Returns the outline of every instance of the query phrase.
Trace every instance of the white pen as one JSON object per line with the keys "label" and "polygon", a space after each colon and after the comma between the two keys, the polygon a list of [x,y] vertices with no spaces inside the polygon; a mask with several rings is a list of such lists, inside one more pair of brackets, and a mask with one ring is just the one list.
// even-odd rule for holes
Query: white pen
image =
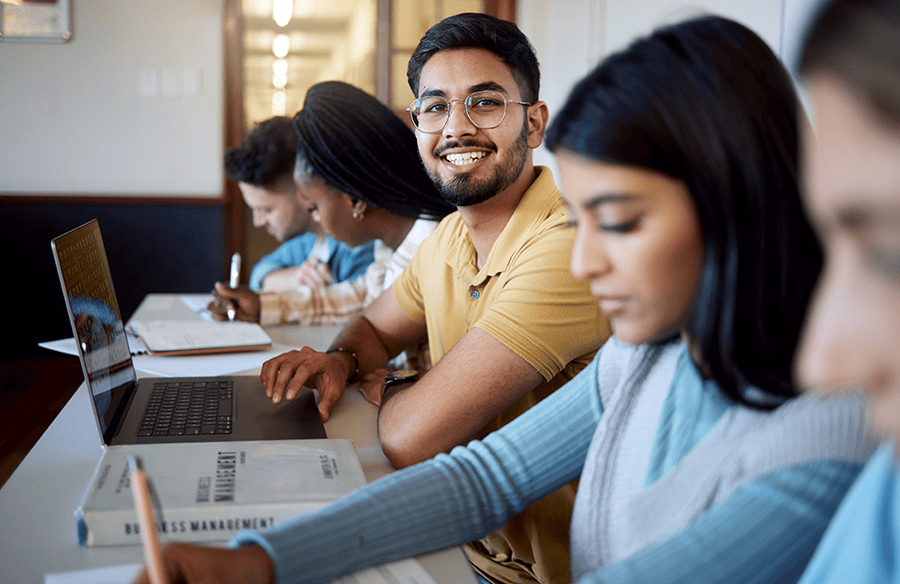
{"label": "white pen", "polygon": [[128,456],[129,477],[139,523],[140,533],[143,545],[146,567],[148,575],[152,584],[167,584],[168,581],[160,547],[154,514],[148,476],[142,467],[140,459],[134,456]]}
{"label": "white pen", "polygon": [[[238,253],[234,253],[231,259],[230,276],[229,285],[233,290],[239,285],[239,276],[241,264],[241,255]],[[227,311],[228,320],[233,321],[236,314],[236,310],[233,301]]]}

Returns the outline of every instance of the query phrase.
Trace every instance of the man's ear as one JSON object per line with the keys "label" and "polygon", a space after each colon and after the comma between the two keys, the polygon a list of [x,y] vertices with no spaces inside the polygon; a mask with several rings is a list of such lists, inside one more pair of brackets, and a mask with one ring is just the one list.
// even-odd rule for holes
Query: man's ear
{"label": "man's ear", "polygon": [[531,150],[539,147],[543,140],[543,136],[547,126],[549,117],[549,110],[547,104],[540,100],[527,108],[527,112],[529,128],[527,145]]}

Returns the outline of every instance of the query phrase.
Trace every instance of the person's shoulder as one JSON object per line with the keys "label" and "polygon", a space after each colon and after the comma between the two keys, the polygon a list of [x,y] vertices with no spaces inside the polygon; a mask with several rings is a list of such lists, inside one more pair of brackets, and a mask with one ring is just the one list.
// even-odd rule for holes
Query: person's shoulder
{"label": "person's shoulder", "polygon": [[280,244],[277,249],[290,249],[315,243],[316,235],[310,232],[304,232],[289,239]]}
{"label": "person's shoulder", "polygon": [[562,200],[560,191],[549,168],[541,166],[535,166],[536,178],[517,207],[516,213],[531,224],[531,231],[536,235],[543,236],[548,235],[565,239],[574,239],[574,230],[565,229],[568,225],[568,213]]}
{"label": "person's shoulder", "polygon": [[433,233],[439,225],[439,221],[421,218],[416,220],[406,237],[404,241],[404,245],[408,242],[418,247],[421,243]]}
{"label": "person's shoulder", "polygon": [[[748,431],[744,449],[756,454],[748,457],[754,459],[767,451],[776,451],[784,455],[793,462],[821,459],[839,460],[862,463],[867,460],[875,449],[876,443],[866,429],[866,416],[864,402],[856,395],[826,395],[805,393],[770,411],[750,410],[742,407],[742,413],[737,416],[747,418]],[[759,448],[764,444],[769,444],[769,448]]]}
{"label": "person's shoulder", "polygon": [[465,224],[458,211],[453,212],[446,216],[434,227],[432,232],[423,244],[429,244],[433,247],[443,247],[450,243],[457,241],[463,236],[468,237],[468,232]]}

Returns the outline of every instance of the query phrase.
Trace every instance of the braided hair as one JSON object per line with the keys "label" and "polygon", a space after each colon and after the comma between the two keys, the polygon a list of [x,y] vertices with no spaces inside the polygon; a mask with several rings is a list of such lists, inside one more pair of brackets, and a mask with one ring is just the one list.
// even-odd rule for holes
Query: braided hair
{"label": "braided hair", "polygon": [[303,108],[294,117],[294,126],[299,137],[295,173],[316,176],[328,185],[358,200],[401,216],[419,218],[440,219],[456,209],[444,200],[427,174],[418,155],[416,140],[411,130],[393,112],[374,97],[351,85],[336,81],[327,81],[312,86],[307,92]]}

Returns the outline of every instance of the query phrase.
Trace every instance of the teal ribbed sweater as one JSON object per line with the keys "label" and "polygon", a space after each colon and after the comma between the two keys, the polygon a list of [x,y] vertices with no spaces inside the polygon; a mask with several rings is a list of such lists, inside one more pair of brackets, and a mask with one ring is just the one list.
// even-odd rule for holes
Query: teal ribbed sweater
{"label": "teal ribbed sweater", "polygon": [[[594,469],[609,454],[595,445],[621,429],[619,424],[600,425],[606,411],[621,409],[614,401],[648,389],[657,391],[623,420],[630,432],[640,431],[641,419],[658,420],[642,431],[652,439],[647,449],[635,448],[630,464],[643,464],[642,484],[627,492],[586,475],[581,482],[572,531],[573,573],[580,583],[795,582],[834,511],[874,446],[860,431],[861,406],[855,400],[796,398],[770,413],[755,412],[727,403],[712,383],[702,381],[680,342],[663,349],[670,354],[653,367],[670,367],[668,373],[646,375],[637,385],[627,383],[643,360],[634,356],[645,349],[610,340],[591,364],[571,382],[508,425],[482,440],[383,478],[321,510],[262,533],[240,532],[231,544],[259,543],[272,555],[278,583],[328,583],[342,573],[474,540],[504,525],[507,519],[557,488]],[[660,497],[641,498],[643,490],[657,488],[669,477],[684,476],[683,463],[702,471],[693,490],[690,481],[676,481],[677,488]],[[652,511],[664,520],[643,525],[623,518],[655,515],[629,515],[629,504],[639,511]],[[726,453],[713,467],[698,463],[694,452]],[[591,513],[615,519],[592,530]],[[795,415],[798,424],[768,423]],[[610,524],[629,532],[609,535]]]}

